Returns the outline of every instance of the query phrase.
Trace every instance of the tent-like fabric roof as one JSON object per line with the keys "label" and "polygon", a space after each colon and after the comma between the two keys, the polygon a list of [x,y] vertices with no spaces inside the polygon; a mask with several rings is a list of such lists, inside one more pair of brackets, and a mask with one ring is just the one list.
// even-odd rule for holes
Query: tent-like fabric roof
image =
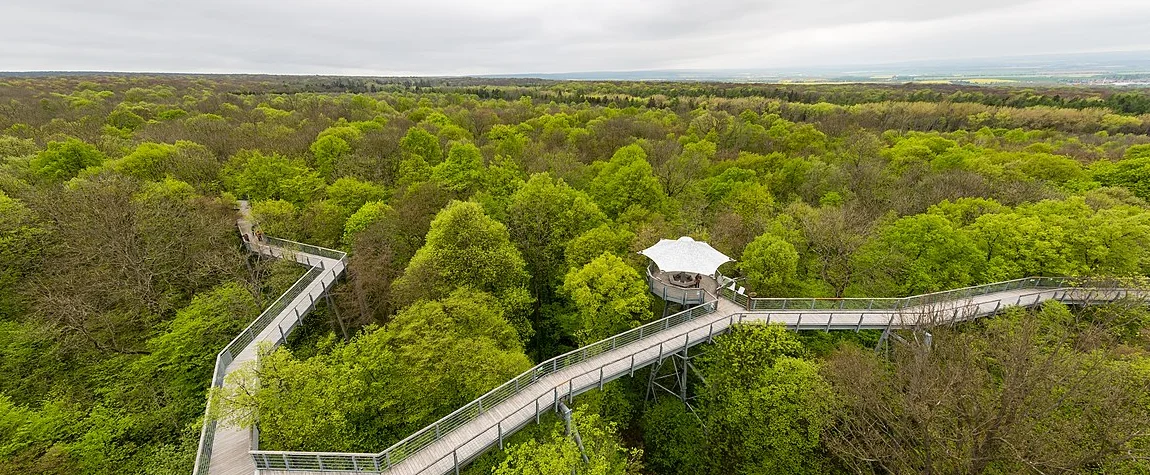
{"label": "tent-like fabric roof", "polygon": [[685,236],[676,240],[662,239],[654,245],[640,252],[651,259],[662,271],[677,272],[687,272],[708,275],[714,275],[720,265],[733,260],[715,249],[705,242],[696,241],[689,237]]}

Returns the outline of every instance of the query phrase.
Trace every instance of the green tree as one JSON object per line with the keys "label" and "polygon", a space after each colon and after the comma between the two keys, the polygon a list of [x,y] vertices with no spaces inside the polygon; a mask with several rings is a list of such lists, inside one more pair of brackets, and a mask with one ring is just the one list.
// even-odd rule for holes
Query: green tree
{"label": "green tree", "polygon": [[[578,410],[572,413],[572,423],[578,430],[584,449],[582,453],[573,436],[567,433],[563,421],[552,423],[549,436],[542,439],[534,439],[510,446],[507,450],[507,458],[492,471],[493,475],[534,475],[575,473],[601,475],[629,475],[641,473],[642,466],[639,461],[642,455],[641,449],[628,449],[619,441],[616,424],[604,421],[596,414],[586,414]],[[584,462],[584,454],[589,461]]]}
{"label": "green tree", "polygon": [[795,282],[799,256],[793,245],[785,240],[768,233],[758,237],[747,246],[738,265],[746,276],[749,286],[764,296],[771,297],[785,296]]}
{"label": "green tree", "polygon": [[863,285],[874,295],[913,295],[967,286],[975,282],[982,270],[979,251],[968,234],[939,215],[923,214],[901,218],[879,230],[877,237],[863,246],[855,257],[856,264],[869,279]]}
{"label": "green tree", "polygon": [[383,187],[370,182],[362,181],[352,177],[342,177],[326,187],[326,194],[328,199],[337,205],[351,212],[360,209],[366,202],[381,201],[386,198],[386,191]]}
{"label": "green tree", "polygon": [[299,239],[302,233],[298,217],[298,209],[290,202],[282,200],[268,200],[264,201],[257,201],[252,204],[252,216],[265,235],[287,239]]}
{"label": "green tree", "polygon": [[335,135],[322,135],[313,142],[309,148],[314,158],[316,168],[321,176],[329,177],[342,159],[351,153],[352,149],[351,145],[345,140]]}
{"label": "green tree", "polygon": [[348,218],[345,222],[342,239],[343,244],[349,245],[353,243],[356,235],[366,229],[372,224],[381,220],[392,208],[381,201],[371,201],[364,204]]}
{"label": "green tree", "polygon": [[416,155],[421,157],[432,165],[438,164],[443,158],[440,143],[437,137],[421,127],[412,127],[407,130],[405,135],[400,142],[400,147],[403,152],[409,155]]}
{"label": "green tree", "polygon": [[20,201],[10,198],[0,190],[0,321],[12,319],[23,313],[24,299],[21,290],[28,285],[28,278],[34,274],[47,249],[50,234],[26,205]]}
{"label": "green tree", "polygon": [[532,299],[527,291],[526,286],[530,277],[525,270],[525,264],[519,252],[511,242],[506,226],[488,217],[477,203],[453,201],[437,214],[430,226],[425,243],[413,256],[403,274],[392,286],[400,302],[412,302],[422,299],[440,298],[450,293],[453,289],[467,287],[491,293],[499,298],[524,341],[531,337],[532,331],[526,317]]}
{"label": "green tree", "polygon": [[656,473],[668,475],[706,473],[709,465],[706,443],[708,439],[698,418],[680,400],[665,397],[660,399],[644,411],[641,421],[646,465]]}
{"label": "green tree", "polygon": [[564,280],[562,291],[574,304],[578,312],[578,322],[575,334],[580,344],[588,344],[637,326],[652,317],[650,307],[651,303],[646,283],[637,271],[609,252],[605,253],[579,269],[571,269]]}
{"label": "green tree", "polygon": [[706,424],[710,449],[710,460],[716,473],[821,473],[827,471],[827,462],[819,455],[820,435],[833,421],[833,392],[820,375],[817,364],[802,358],[802,342],[780,325],[743,325],[722,336],[701,362],[707,381],[700,394],[703,419]]}
{"label": "green tree", "polygon": [[[438,301],[421,301],[399,312],[385,328],[367,327],[350,342],[337,344],[330,351],[302,361],[283,348],[261,357],[258,370],[253,366],[228,376],[236,383],[231,391],[216,393],[225,422],[249,427],[258,413],[262,444],[272,449],[363,451],[389,445],[531,367],[530,360],[523,354],[517,331],[507,321],[498,301],[489,294],[462,288]],[[415,384],[395,384],[400,381],[419,382]]]}
{"label": "green tree", "polygon": [[574,238],[568,243],[564,252],[568,268],[581,268],[605,252],[609,252],[618,256],[627,255],[635,235],[622,227],[614,228],[607,224],[603,224],[593,229],[589,230]]}
{"label": "green tree", "polygon": [[447,159],[432,169],[432,178],[441,183],[445,189],[460,192],[475,191],[481,186],[484,175],[482,152],[474,145],[470,143],[454,143],[450,149]]}
{"label": "green tree", "polygon": [[612,216],[616,216],[632,206],[639,206],[652,211],[662,210],[666,197],[658,179],[654,176],[652,166],[646,161],[646,153],[639,145],[629,145],[616,151],[611,160],[602,165],[594,179],[590,182],[589,193],[603,210]]}
{"label": "green tree", "polygon": [[31,169],[42,177],[50,180],[61,181],[73,178],[83,169],[100,165],[105,159],[105,155],[93,146],[75,138],[71,138],[64,141],[53,141],[49,142],[46,149],[38,153],[31,161]]}
{"label": "green tree", "polygon": [[512,195],[507,213],[507,223],[511,239],[523,255],[532,276],[534,295],[538,298],[549,298],[549,290],[558,284],[567,269],[564,253],[568,242],[585,232],[606,221],[606,217],[585,194],[568,186],[562,179],[557,180],[544,173],[532,175],[525,185]]}
{"label": "green tree", "polygon": [[300,205],[306,204],[321,192],[325,185],[323,179],[315,172],[306,167],[300,160],[292,160],[277,154],[266,155],[260,152],[243,151],[234,155],[225,168],[223,174],[225,184],[239,196],[254,200],[281,199]]}

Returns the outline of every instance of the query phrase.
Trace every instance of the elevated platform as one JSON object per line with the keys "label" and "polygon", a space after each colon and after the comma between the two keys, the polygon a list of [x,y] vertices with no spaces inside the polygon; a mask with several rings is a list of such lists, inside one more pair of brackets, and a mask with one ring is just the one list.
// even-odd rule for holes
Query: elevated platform
{"label": "elevated platform", "polygon": [[738,323],[751,321],[780,324],[794,330],[852,330],[926,327],[994,315],[1011,306],[1033,307],[1051,299],[1079,305],[1131,297],[1147,298],[1146,291],[1073,287],[1064,279],[1031,278],[901,299],[753,299],[731,292],[700,305],[546,361],[380,453],[375,454],[257,451],[251,453],[260,474],[378,473],[439,475],[457,472],[460,467],[492,447],[502,446],[505,438],[523,426],[538,420],[542,413],[557,409],[558,402],[595,388],[696,345],[707,342]]}

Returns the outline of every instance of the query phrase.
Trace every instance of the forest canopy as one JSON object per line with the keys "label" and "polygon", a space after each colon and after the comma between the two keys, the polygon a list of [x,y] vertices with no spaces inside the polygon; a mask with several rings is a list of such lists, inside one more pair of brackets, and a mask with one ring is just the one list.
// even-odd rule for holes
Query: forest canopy
{"label": "forest canopy", "polygon": [[[1150,93],[1136,89],[913,85],[844,85],[235,76],[51,75],[0,78],[0,473],[187,474],[193,466],[215,354],[305,271],[302,267],[247,254],[235,227],[237,200],[246,199],[265,234],[347,251],[347,276],[280,348],[264,351],[260,365],[235,375],[239,391],[217,394],[224,423],[260,426],[262,449],[378,452],[542,361],[679,310],[649,293],[641,250],[663,238],[694,237],[737,259],[720,270],[760,297],[898,297],[1032,276],[1106,277],[1139,285],[1150,272]],[[726,474],[795,473],[1146,473],[1150,468],[1150,317],[1141,301],[1082,308],[1053,304],[934,331],[931,345],[912,339],[875,353],[878,332],[789,332],[777,326],[743,324],[700,350],[691,407],[668,395],[648,397],[644,372],[575,398],[572,422],[582,437],[582,449],[553,414],[471,463],[468,473]]]}

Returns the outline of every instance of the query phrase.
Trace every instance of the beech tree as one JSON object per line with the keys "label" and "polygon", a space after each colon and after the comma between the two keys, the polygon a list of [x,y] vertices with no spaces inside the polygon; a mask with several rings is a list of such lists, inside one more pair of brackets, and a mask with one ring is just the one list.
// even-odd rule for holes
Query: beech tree
{"label": "beech tree", "polygon": [[738,265],[747,277],[748,285],[765,297],[776,297],[785,296],[795,280],[799,256],[793,245],[786,241],[770,234],[763,234],[750,243],[744,251]]}
{"label": "beech tree", "polygon": [[504,225],[488,217],[477,203],[453,201],[437,214],[430,227],[424,246],[415,253],[403,274],[392,286],[401,302],[409,303],[422,299],[432,299],[444,296],[457,288],[470,288],[491,293],[499,298],[524,342],[530,338],[532,330],[526,318],[531,299],[526,287],[530,278],[525,269],[525,264],[519,252],[510,241],[507,229]]}
{"label": "beech tree", "polygon": [[564,294],[570,298],[578,311],[578,323],[575,335],[581,344],[589,344],[636,326],[652,317],[647,286],[642,276],[619,258],[607,251],[580,269],[571,269],[565,278],[562,289]]}

